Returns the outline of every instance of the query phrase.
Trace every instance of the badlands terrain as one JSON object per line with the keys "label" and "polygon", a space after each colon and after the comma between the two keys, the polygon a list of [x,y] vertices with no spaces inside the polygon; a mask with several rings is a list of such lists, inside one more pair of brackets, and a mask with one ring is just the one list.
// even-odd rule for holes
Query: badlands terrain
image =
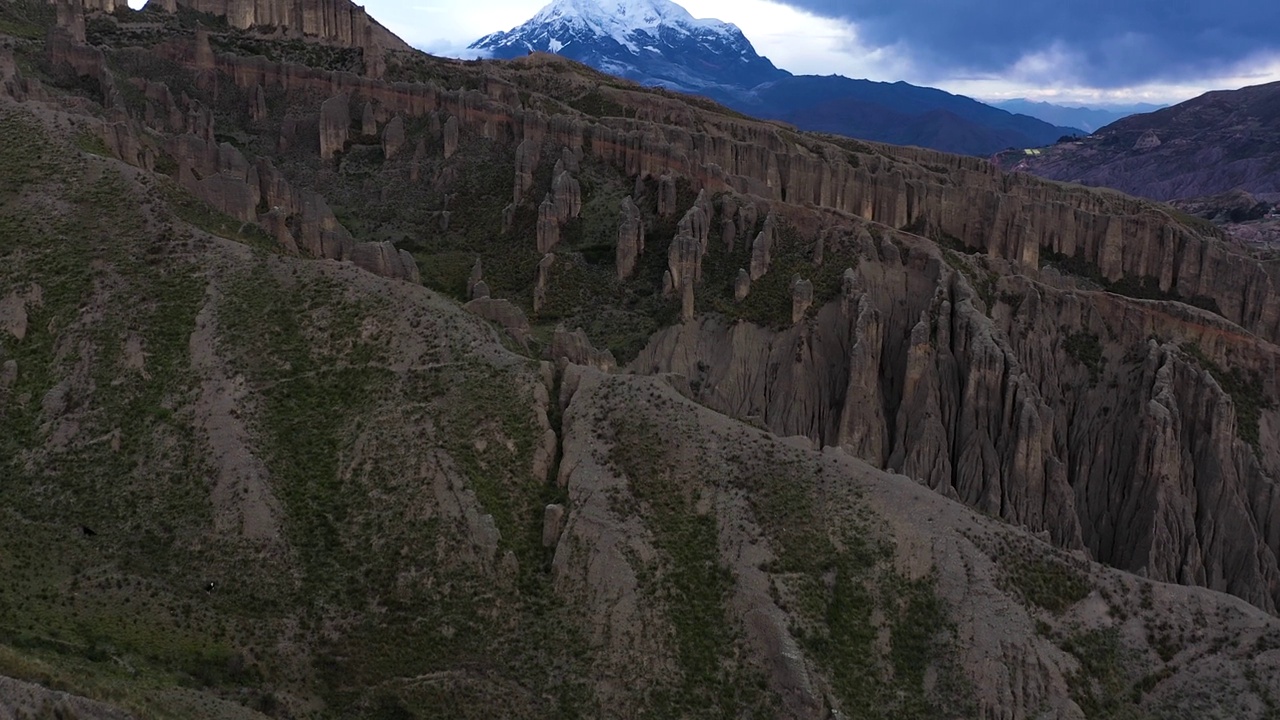
{"label": "badlands terrain", "polygon": [[645,89],[550,55],[468,63],[418,54],[346,0],[167,0],[136,12],[113,0],[0,0],[0,654],[0,718],[608,717],[613,718],[1271,718],[1280,711],[1280,409],[1277,405],[1280,267],[1203,221],[1153,201],[1005,172],[984,160],[800,132],[667,91]]}

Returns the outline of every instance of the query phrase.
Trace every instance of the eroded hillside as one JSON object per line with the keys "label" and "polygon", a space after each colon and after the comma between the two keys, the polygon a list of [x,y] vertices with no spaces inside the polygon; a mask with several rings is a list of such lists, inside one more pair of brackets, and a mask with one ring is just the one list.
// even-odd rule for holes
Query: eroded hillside
{"label": "eroded hillside", "polygon": [[1262,194],[1280,193],[1280,167],[1277,163],[1280,142],[1276,129],[1280,114],[1280,83],[1274,82],[1231,90],[1214,91],[1162,110],[1130,116],[1104,127],[1087,137],[1076,138],[1034,151],[1007,151],[996,156],[1001,165],[1049,178],[1111,188],[1149,198],[1168,201],[1201,198],[1234,191]]}
{"label": "eroded hillside", "polygon": [[[21,0],[3,3],[0,330],[6,566],[0,673],[150,716],[617,717],[1000,717],[1267,716],[1280,700],[1280,563],[1276,269],[1158,204],[1001,173],[979,160],[807,135],[624,83],[555,58],[465,64],[332,37],[273,35],[185,7],[102,13]],[[99,707],[22,685],[2,707],[109,715]]]}

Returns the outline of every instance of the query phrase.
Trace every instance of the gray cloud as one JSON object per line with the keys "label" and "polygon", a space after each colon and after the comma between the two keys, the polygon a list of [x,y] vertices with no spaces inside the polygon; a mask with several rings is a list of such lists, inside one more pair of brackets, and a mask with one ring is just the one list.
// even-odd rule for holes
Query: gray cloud
{"label": "gray cloud", "polygon": [[1056,75],[1074,74],[1076,80],[1099,88],[1122,87],[1145,82],[1213,77],[1258,54],[1280,54],[1280,4],[1271,0],[1086,0],[1074,3],[1046,0],[781,0],[790,5],[822,15],[852,20],[859,27],[862,41],[878,46],[894,46],[907,53],[921,71],[941,78],[962,71],[1001,73],[1027,55],[1053,49],[1068,67],[1058,67]]}

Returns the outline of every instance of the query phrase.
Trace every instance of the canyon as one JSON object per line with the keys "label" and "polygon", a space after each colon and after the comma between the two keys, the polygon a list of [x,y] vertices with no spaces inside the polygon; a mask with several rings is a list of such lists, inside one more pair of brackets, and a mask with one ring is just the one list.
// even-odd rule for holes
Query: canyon
{"label": "canyon", "polygon": [[[8,40],[0,49],[0,82],[14,165],[4,167],[6,295],[0,303],[0,417],[9,431],[1,455],[18,489],[12,514],[78,559],[63,581],[28,572],[6,605],[61,635],[8,628],[0,668],[23,684],[21,708],[66,702],[95,717],[91,702],[39,694],[50,680],[109,705],[98,665],[59,664],[77,647],[159,664],[183,651],[77,620],[135,601],[209,648],[187,667],[194,689],[129,684],[128,712],[202,706],[205,718],[309,709],[369,717],[393,707],[422,718],[470,697],[482,713],[530,717],[605,709],[792,717],[1092,717],[1193,707],[1259,718],[1280,694],[1280,455],[1278,266],[1213,229],[1153,201],[1006,172],[986,160],[807,133],[617,79],[549,54],[476,64],[409,52],[349,3],[239,2],[127,8],[6,1],[15,17],[46,22],[44,40]],[[46,224],[41,202],[75,208],[107,243],[83,248],[73,227]],[[200,577],[183,578],[181,555],[158,554],[152,535],[183,549]],[[47,582],[72,599],[75,614],[42,604]],[[178,6],[228,18],[226,29],[191,21]],[[69,589],[87,571],[104,604]],[[120,473],[119,495],[100,496],[105,471]],[[41,546],[21,543],[24,568],[41,563]],[[127,508],[164,508],[163,526]],[[153,475],[185,489],[178,498],[155,487]],[[70,237],[62,280],[56,238]],[[45,138],[19,156],[14,137]],[[279,46],[314,64],[268,57]],[[81,526],[74,547],[59,527]]]}

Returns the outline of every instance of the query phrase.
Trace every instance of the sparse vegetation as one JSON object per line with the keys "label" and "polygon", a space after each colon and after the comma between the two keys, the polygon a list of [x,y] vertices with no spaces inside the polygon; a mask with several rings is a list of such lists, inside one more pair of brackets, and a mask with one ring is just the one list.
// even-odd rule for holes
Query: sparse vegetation
{"label": "sparse vegetation", "polygon": [[1111,281],[1104,277],[1097,266],[1080,255],[1068,256],[1042,247],[1040,254],[1042,268],[1050,265],[1062,273],[1083,278],[1089,283],[1109,292],[1137,299],[1158,300],[1182,302],[1221,315],[1222,311],[1215,299],[1203,296],[1185,297],[1172,290],[1160,290],[1158,278],[1146,276],[1140,277],[1126,276],[1116,281]]}
{"label": "sparse vegetation", "polygon": [[55,7],[42,0],[9,0],[0,4],[0,33],[27,40],[41,40],[56,20]]}
{"label": "sparse vegetation", "polygon": [[1104,363],[1102,348],[1099,338],[1096,334],[1084,331],[1066,333],[1064,347],[1068,354],[1087,369],[1092,382],[1096,384],[1100,376]]}
{"label": "sparse vegetation", "polygon": [[1200,217],[1186,213],[1174,207],[1167,206],[1163,208],[1168,215],[1189,230],[1197,234],[1221,240],[1226,239],[1221,228],[1210,221]]}
{"label": "sparse vegetation", "polygon": [[[829,526],[821,521],[811,495],[821,481],[813,465],[767,449],[764,456],[736,455],[728,467],[710,468],[683,464],[697,456],[697,448],[676,448],[645,418],[615,417],[616,439],[609,457],[628,478],[643,504],[653,501],[644,485],[660,481],[664,497],[681,496],[683,472],[745,492],[756,522],[760,523],[777,559],[766,567],[778,590],[778,601],[793,617],[792,633],[832,681],[843,712],[851,718],[928,718],[965,716],[968,694],[950,655],[952,636],[945,605],[935,594],[931,577],[908,581],[894,570],[892,552],[882,540],[870,513],[845,525],[847,517]],[[693,523],[697,513],[686,504],[674,515]],[[706,582],[717,594],[729,592],[722,582]],[[715,545],[714,536],[702,541],[702,553]],[[884,632],[891,639],[886,647],[880,641]],[[716,615],[723,623],[723,606]],[[672,614],[684,615],[676,605]]]}
{"label": "sparse vegetation", "polygon": [[1135,688],[1134,674],[1138,667],[1120,642],[1118,630],[1110,628],[1080,632],[1064,640],[1061,647],[1076,658],[1080,669],[1069,678],[1071,695],[1087,718],[1138,720],[1146,718],[1138,704],[1141,698],[1141,690]]}
{"label": "sparse vegetation", "polygon": [[1212,375],[1222,389],[1231,397],[1236,413],[1236,435],[1255,449],[1259,449],[1260,438],[1259,427],[1262,412],[1273,408],[1273,403],[1267,394],[1261,378],[1255,373],[1249,373],[1237,368],[1224,369],[1208,357],[1196,343],[1182,344],[1182,350]]}
{"label": "sparse vegetation", "polygon": [[989,316],[994,306],[996,297],[995,288],[999,277],[993,272],[979,266],[979,261],[950,249],[944,248],[942,252],[945,260],[950,266],[959,271],[966,277],[983,302]]}
{"label": "sparse vegetation", "polygon": [[155,185],[155,190],[159,197],[176,216],[189,224],[213,235],[244,243],[264,252],[278,252],[279,244],[256,223],[242,222],[217,211],[176,184],[166,179],[159,179]]}

